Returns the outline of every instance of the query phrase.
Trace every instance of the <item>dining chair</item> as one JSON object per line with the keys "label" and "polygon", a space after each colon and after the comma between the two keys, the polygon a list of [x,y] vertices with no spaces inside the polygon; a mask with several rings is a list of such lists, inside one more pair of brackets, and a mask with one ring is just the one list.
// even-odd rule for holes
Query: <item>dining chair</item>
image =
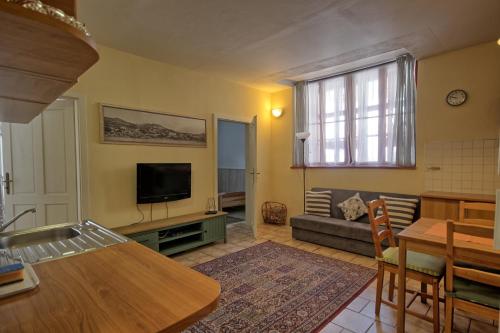
{"label": "dining chair", "polygon": [[[474,202],[470,202],[460,201],[459,206],[459,220],[458,222],[462,223],[489,226],[491,227],[494,226],[494,222],[493,218],[496,206],[494,203]],[[478,217],[476,218],[469,217],[469,211],[474,211]],[[490,218],[482,218],[485,216],[492,217]]]}
{"label": "dining chair", "polygon": [[[393,231],[388,213],[387,207],[383,199],[379,199],[368,202],[368,212],[373,240],[378,266],[375,313],[378,317],[380,313],[380,308],[382,303],[396,309],[401,305],[393,303],[395,284],[395,277],[398,272],[399,249],[396,244]],[[413,296],[405,307],[406,312],[419,318],[433,323],[434,332],[440,332],[439,300],[445,301],[439,298],[439,284],[445,272],[445,260],[446,259],[412,251],[407,251],[406,277],[421,282],[421,291],[405,290],[413,294]],[[432,299],[433,311],[432,318],[408,309],[419,295],[422,302],[426,302],[427,298]],[[389,301],[382,299],[382,293],[384,282],[384,272],[389,271],[389,286],[388,297]],[[387,249],[383,250],[382,243],[386,238],[389,246]],[[432,293],[430,296],[427,292],[427,285],[432,285]],[[381,214],[376,213],[381,209]],[[398,292],[406,292],[404,291],[398,290]]]}
{"label": "dining chair", "polygon": [[[462,224],[448,219],[447,224],[446,269],[446,280],[445,287],[446,291],[445,314],[445,333],[451,333],[453,329],[453,317],[454,309],[460,309],[464,311],[471,312],[483,317],[494,320],[498,320],[499,316],[500,300],[500,254],[495,265],[491,263],[479,262],[480,266],[471,266],[465,267],[461,264],[457,266],[457,261],[464,262],[463,254],[471,251],[471,249],[466,247],[457,246],[454,241],[454,233],[465,234],[478,237],[493,238],[493,229],[486,226]],[[481,250],[475,249],[474,251],[478,258],[481,258]]]}

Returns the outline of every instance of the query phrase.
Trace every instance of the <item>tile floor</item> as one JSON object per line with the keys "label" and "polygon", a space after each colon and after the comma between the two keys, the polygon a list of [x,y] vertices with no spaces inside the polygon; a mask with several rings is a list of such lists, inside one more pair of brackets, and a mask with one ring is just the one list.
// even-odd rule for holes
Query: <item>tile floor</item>
{"label": "tile floor", "polygon": [[[287,226],[259,225],[257,229],[257,238],[253,237],[250,227],[243,222],[228,225],[228,243],[216,243],[176,255],[172,258],[188,266],[194,266],[268,240],[291,246],[307,251],[369,267],[376,268],[376,261],[372,258],[363,256],[293,239],[291,235],[291,228]],[[396,311],[382,304],[380,317],[376,318],[374,314],[376,280],[355,299],[323,329],[320,333],[355,332],[396,332]],[[467,333],[499,333],[498,322],[493,322],[476,316],[472,314],[456,311],[454,319],[454,332]],[[414,333],[425,332],[432,332],[432,324],[407,314],[406,331]],[[428,304],[422,304],[418,299],[411,305],[414,310],[432,317],[432,306]],[[414,289],[419,288],[419,284],[409,280],[408,287]],[[444,325],[444,309],[441,309],[441,325]],[[387,280],[383,296],[387,295]]]}

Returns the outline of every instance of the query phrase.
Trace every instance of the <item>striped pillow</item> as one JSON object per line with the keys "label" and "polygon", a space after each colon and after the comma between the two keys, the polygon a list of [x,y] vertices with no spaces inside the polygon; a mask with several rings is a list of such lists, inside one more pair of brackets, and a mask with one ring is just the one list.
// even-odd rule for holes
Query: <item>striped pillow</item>
{"label": "striped pillow", "polygon": [[[380,195],[380,199],[384,199],[387,207],[389,218],[391,225],[404,228],[412,223],[415,211],[418,203],[418,199],[401,198],[385,196]],[[380,208],[377,212],[377,217],[382,216],[382,211]]]}
{"label": "striped pillow", "polygon": [[306,203],[305,214],[312,215],[322,216],[326,217],[330,217],[331,205],[331,192],[329,191],[316,192],[312,191],[306,191],[305,195]]}

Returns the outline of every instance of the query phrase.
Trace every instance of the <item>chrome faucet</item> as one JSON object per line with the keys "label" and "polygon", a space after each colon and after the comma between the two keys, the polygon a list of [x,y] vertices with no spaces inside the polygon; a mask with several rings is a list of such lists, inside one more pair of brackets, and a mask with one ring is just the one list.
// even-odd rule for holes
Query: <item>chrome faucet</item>
{"label": "chrome faucet", "polygon": [[0,225],[0,232],[2,232],[8,227],[14,223],[21,217],[26,214],[31,212],[32,214],[36,213],[36,209],[35,208],[31,208],[24,211],[15,216],[10,220],[7,222]]}

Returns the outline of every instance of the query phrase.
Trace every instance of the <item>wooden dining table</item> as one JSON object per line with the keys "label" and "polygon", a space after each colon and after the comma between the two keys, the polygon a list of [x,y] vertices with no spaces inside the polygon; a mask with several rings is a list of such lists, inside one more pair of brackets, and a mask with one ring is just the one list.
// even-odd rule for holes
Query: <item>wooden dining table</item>
{"label": "wooden dining table", "polygon": [[[406,290],[406,266],[407,250],[409,250],[439,256],[446,257],[446,220],[429,218],[421,218],[415,222],[397,235],[399,242],[399,261],[398,284],[398,290]],[[485,265],[500,269],[500,250],[494,248],[492,239],[471,236],[463,234],[455,234],[454,245],[459,248],[460,256],[473,263]],[[405,333],[405,316],[406,292],[398,292],[397,325],[397,333]]]}

